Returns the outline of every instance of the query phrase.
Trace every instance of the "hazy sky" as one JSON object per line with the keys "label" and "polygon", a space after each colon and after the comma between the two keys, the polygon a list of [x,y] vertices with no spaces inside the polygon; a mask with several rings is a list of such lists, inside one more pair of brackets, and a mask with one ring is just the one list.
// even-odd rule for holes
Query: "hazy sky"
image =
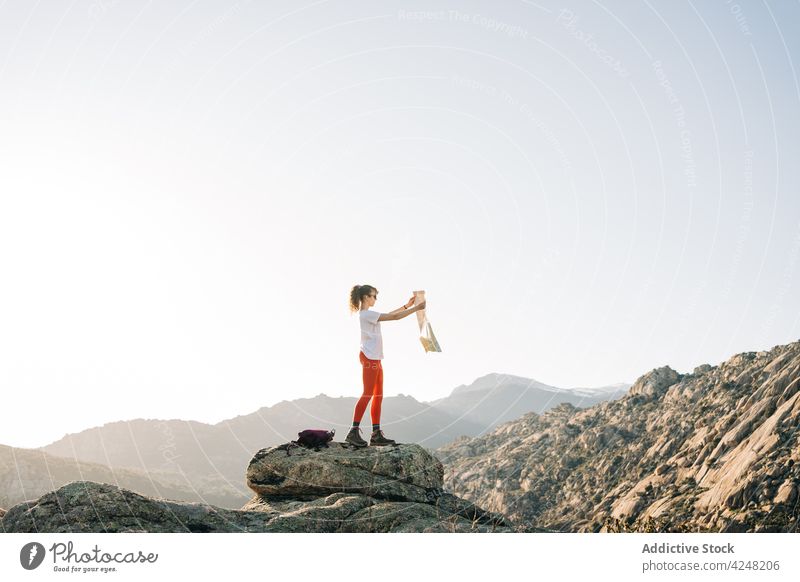
{"label": "hazy sky", "polygon": [[414,316],[383,324],[385,391],[431,401],[488,372],[516,374],[565,388],[631,382],[651,368],[668,365],[684,373],[703,363],[717,364],[737,352],[762,350],[800,339],[800,201],[798,177],[800,6],[797,2],[489,2],[281,2],[77,0],[72,2],[10,0],[0,4],[0,383],[4,397],[0,444],[35,447],[91,426],[132,418],[180,418],[214,422],[278,402],[320,394],[358,396],[361,392],[358,320],[347,312],[348,289],[360,282],[379,288],[378,312],[400,307],[416,289],[427,289],[429,316],[444,352],[424,354]]}

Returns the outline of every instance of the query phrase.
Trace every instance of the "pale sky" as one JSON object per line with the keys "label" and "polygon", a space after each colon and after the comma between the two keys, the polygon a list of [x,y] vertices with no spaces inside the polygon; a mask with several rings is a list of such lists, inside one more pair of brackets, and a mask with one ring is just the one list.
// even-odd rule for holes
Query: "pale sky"
{"label": "pale sky", "polygon": [[424,354],[414,316],[383,324],[385,395],[407,394],[427,402],[490,372],[514,374],[564,388],[631,382],[654,367],[669,365],[680,372],[800,339],[800,237],[798,71],[800,5],[795,2],[397,2],[251,2],[78,0],[70,2],[10,0],[0,5],[0,381],[4,397],[0,444],[36,447],[104,422],[137,418],[178,418],[214,422],[279,402],[318,394],[361,395],[358,320],[346,310],[351,285],[367,283],[379,288],[378,312],[399,308],[417,288],[427,290],[429,317],[444,352]]}

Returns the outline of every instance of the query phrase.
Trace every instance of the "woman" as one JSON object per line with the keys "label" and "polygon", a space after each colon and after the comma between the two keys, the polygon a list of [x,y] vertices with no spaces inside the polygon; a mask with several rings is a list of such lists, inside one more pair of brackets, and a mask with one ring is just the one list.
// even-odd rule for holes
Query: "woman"
{"label": "woman", "polygon": [[352,427],[345,440],[349,443],[361,447],[367,446],[367,442],[361,438],[359,425],[368,403],[372,399],[371,413],[372,433],[369,446],[379,446],[396,444],[394,440],[386,438],[380,428],[380,417],[383,394],[383,372],[381,362],[383,358],[383,349],[380,322],[398,320],[425,308],[425,301],[414,307],[414,295],[404,306],[387,313],[380,313],[370,309],[376,302],[378,290],[370,285],[355,285],[351,290],[349,303],[351,312],[359,311],[361,333],[360,360],[362,365],[363,393],[355,407]]}

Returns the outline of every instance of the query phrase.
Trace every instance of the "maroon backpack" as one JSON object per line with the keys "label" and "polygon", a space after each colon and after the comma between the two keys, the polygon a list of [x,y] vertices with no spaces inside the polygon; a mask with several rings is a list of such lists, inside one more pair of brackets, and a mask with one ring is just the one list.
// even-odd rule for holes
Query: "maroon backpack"
{"label": "maroon backpack", "polygon": [[292,442],[298,445],[319,451],[321,447],[328,447],[328,443],[332,441],[335,433],[335,429],[330,431],[319,429],[306,429],[298,433],[298,439]]}

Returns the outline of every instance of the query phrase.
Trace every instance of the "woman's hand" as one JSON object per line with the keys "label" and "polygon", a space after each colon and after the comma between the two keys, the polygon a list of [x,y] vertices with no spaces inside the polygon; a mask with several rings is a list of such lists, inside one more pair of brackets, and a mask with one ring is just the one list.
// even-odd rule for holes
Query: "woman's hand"
{"label": "woman's hand", "polygon": [[415,298],[413,295],[407,302],[404,306],[407,309],[414,305]]}

